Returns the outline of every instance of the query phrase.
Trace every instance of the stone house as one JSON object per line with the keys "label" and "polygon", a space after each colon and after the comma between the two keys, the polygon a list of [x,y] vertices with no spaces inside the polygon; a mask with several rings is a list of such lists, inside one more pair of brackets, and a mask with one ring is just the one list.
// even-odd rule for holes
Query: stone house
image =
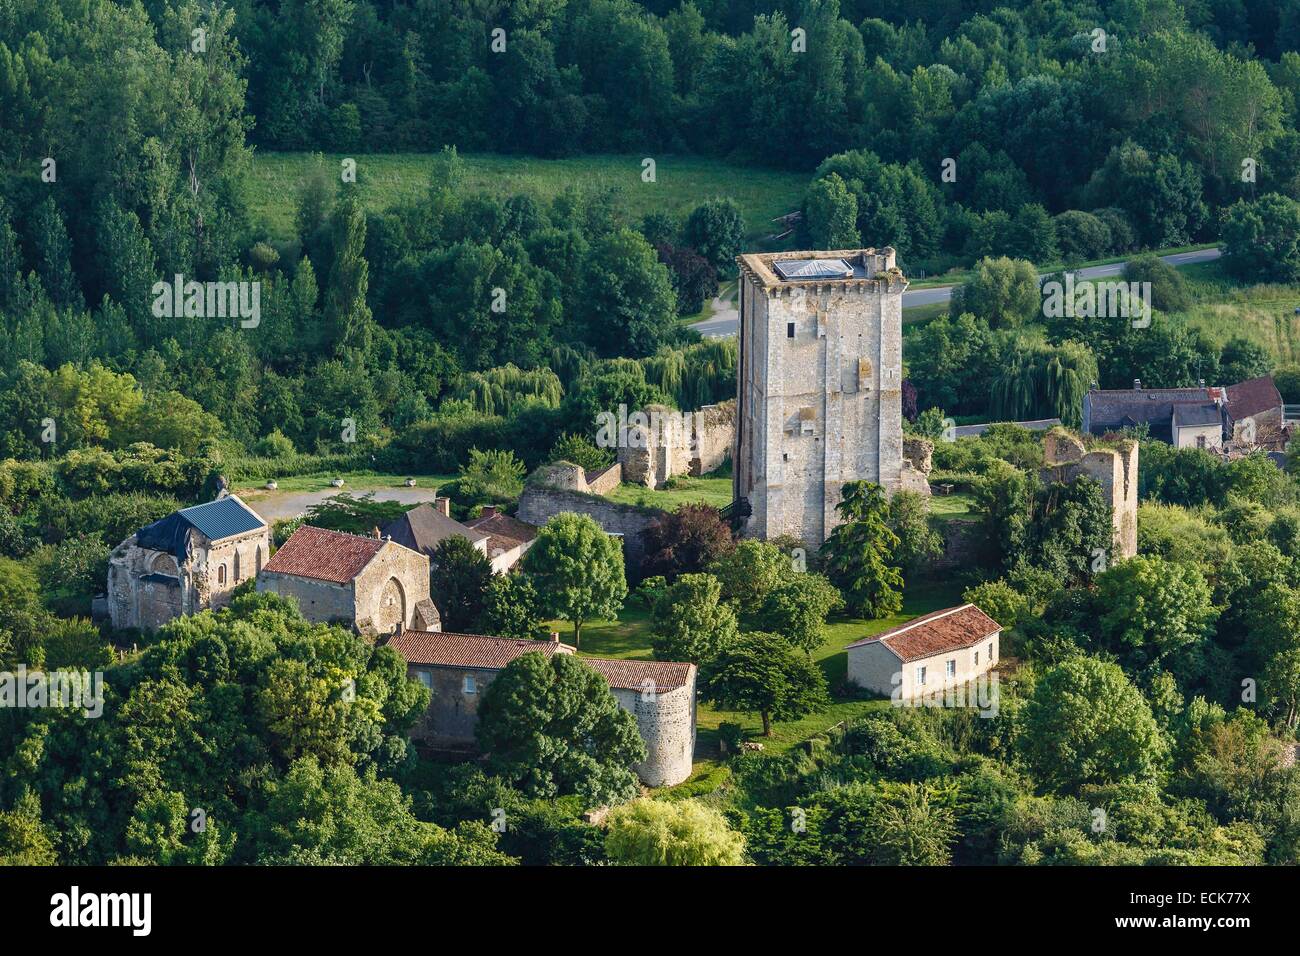
{"label": "stone house", "polygon": [[1222,444],[1223,420],[1221,408],[1226,398],[1223,389],[1207,387],[1159,389],[1143,388],[1140,381],[1136,380],[1132,389],[1091,389],[1083,399],[1081,431],[1095,435],[1103,435],[1146,425],[1150,437],[1178,447],[1196,447],[1217,448]]}
{"label": "stone house", "polygon": [[1000,625],[975,605],[967,604],[934,612],[847,646],[848,679],[862,688],[903,701],[969,682],[989,672],[999,660]]}
{"label": "stone house", "polygon": [[[574,647],[560,643],[557,633],[548,641],[517,640],[489,636],[408,630],[395,634],[386,642],[408,661],[408,673],[432,691],[430,707],[411,732],[418,745],[435,750],[472,752],[476,750],[477,709],[486,688],[504,667],[524,653],[575,654]],[[696,667],[690,663],[611,660],[583,657],[582,662],[604,675],[618,704],[636,718],[638,729],[647,746],[647,759],[634,769],[648,787],[677,784],[691,775],[696,729],[695,695]]]}
{"label": "stone house", "polygon": [[495,573],[506,573],[517,565],[537,537],[538,527],[502,513],[494,506],[485,506],[480,516],[466,521],[466,526],[474,532],[487,535],[486,550]]}
{"label": "stone house", "polygon": [[303,616],[314,622],[345,622],[361,634],[374,638],[403,627],[441,627],[437,609],[431,601],[428,558],[389,539],[354,535],[304,525],[299,527],[262,568],[257,580],[257,590],[295,598]]}
{"label": "stone house", "polygon": [[266,522],[236,495],[229,495],[207,503],[182,509],[139,529],[110,553],[107,581],[107,606],[113,627],[154,630],[173,618],[224,606],[234,588],[243,581],[258,574],[270,554],[270,538]]}
{"label": "stone house", "polygon": [[1282,450],[1285,446],[1282,398],[1271,376],[1262,376],[1225,387],[1156,389],[1143,388],[1139,380],[1135,380],[1132,389],[1090,390],[1084,399],[1082,430],[1097,436],[1145,424],[1151,437],[1180,448],[1201,448],[1211,451],[1221,451],[1227,443],[1243,446]]}

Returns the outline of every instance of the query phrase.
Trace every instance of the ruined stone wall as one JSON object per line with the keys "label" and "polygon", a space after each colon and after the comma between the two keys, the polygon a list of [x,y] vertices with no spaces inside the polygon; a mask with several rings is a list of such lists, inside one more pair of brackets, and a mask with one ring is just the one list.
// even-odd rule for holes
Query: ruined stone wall
{"label": "ruined stone wall", "polygon": [[619,448],[618,455],[624,481],[656,488],[671,478],[680,475],[700,476],[717,470],[731,457],[735,428],[735,400],[730,400],[721,404],[706,406],[696,412],[684,413],[662,406],[649,406],[640,413],[648,422],[647,426],[634,425],[628,429],[628,443]]}
{"label": "ruined stone wall", "polygon": [[903,456],[906,462],[910,462],[921,475],[928,476],[932,469],[932,459],[934,444],[931,440],[916,436],[908,436],[903,439]]}
{"label": "ruined stone wall", "polygon": [[621,708],[632,714],[636,719],[639,732],[646,745],[648,758],[634,768],[639,777],[647,786],[656,787],[674,785],[687,779],[691,775],[696,732],[695,711],[695,673],[693,669],[688,683],[680,688],[649,695],[631,689],[611,688]]}
{"label": "ruined stone wall", "polygon": [[534,483],[528,485],[520,498],[517,515],[520,520],[539,526],[544,525],[554,515],[564,512],[590,515],[607,533],[623,535],[624,558],[630,570],[639,567],[644,558],[644,547],[639,534],[663,511],[616,503],[595,495],[543,486]]}
{"label": "ruined stone wall", "polygon": [[977,522],[951,519],[941,522],[938,529],[942,537],[942,552],[931,564],[931,569],[939,572],[952,570],[967,569],[978,564],[984,537],[983,526]]}
{"label": "ruined stone wall", "polygon": [[589,475],[587,489],[590,493],[600,495],[607,494],[617,488],[623,480],[623,470],[620,462],[616,462],[604,470]]}
{"label": "ruined stone wall", "polygon": [[1120,441],[1114,448],[1102,448],[1087,452],[1082,441],[1063,429],[1053,429],[1044,439],[1044,479],[1050,481],[1072,481],[1082,474],[1091,477],[1101,485],[1104,496],[1111,506],[1114,537],[1112,559],[1119,560],[1135,556],[1137,551],[1138,464],[1139,446],[1135,440]]}
{"label": "ruined stone wall", "polygon": [[[140,548],[134,534],[116,547],[110,555],[107,585],[108,612],[114,627],[153,630],[175,617],[223,607],[229,603],[230,594],[241,581],[255,575],[270,552],[270,532],[265,527],[213,544],[209,539],[192,530],[188,557],[179,561],[169,552]],[[170,576],[174,581],[159,580],[160,575]]]}

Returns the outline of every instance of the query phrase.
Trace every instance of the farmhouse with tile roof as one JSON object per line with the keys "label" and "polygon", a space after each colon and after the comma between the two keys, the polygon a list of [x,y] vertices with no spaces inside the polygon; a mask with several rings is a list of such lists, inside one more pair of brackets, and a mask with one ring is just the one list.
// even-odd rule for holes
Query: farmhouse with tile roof
{"label": "farmhouse with tile roof", "polygon": [[948,685],[963,684],[988,672],[999,659],[1000,625],[974,604],[969,603],[928,614],[848,646],[848,680],[864,688],[896,699],[909,700]]}
{"label": "farmhouse with tile roof", "polygon": [[[431,705],[411,733],[417,743],[434,750],[474,751],[478,704],[484,691],[504,666],[526,653],[574,655],[574,648],[560,642],[557,633],[548,641],[521,640],[479,635],[406,630],[393,635],[387,642],[408,661],[408,672],[432,691]],[[582,662],[603,675],[620,707],[633,714],[647,749],[647,759],[635,768],[641,780],[650,787],[676,784],[690,777],[695,740],[695,665],[690,663],[583,658]]]}
{"label": "farmhouse with tile roof", "polygon": [[403,627],[440,627],[439,615],[430,598],[428,557],[388,539],[354,535],[304,525],[299,527],[264,566],[257,580],[257,590],[294,598],[305,618],[319,622],[345,622],[365,636],[376,637]]}
{"label": "farmhouse with tile roof", "polygon": [[1180,448],[1195,447],[1219,451],[1227,441],[1242,444],[1271,446],[1280,435],[1283,422],[1283,402],[1271,376],[1262,376],[1223,388],[1207,387],[1158,389],[1144,388],[1136,379],[1132,389],[1090,389],[1083,401],[1082,430],[1097,436],[1146,424],[1151,437]]}
{"label": "farmhouse with tile roof", "polygon": [[153,630],[175,617],[224,606],[236,585],[258,573],[271,550],[267,523],[237,496],[229,495],[207,503],[182,509],[143,527],[116,547],[110,555],[107,582],[108,613],[114,627]]}

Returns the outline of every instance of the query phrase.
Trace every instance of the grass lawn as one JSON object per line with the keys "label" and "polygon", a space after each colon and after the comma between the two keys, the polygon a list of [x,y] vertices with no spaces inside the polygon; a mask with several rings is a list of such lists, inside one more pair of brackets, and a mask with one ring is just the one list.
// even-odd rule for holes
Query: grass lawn
{"label": "grass lawn", "polygon": [[1261,345],[1276,359],[1279,365],[1300,364],[1300,316],[1294,313],[1300,305],[1300,285],[1276,283],[1242,285],[1227,275],[1220,260],[1187,266],[1183,271],[1193,303],[1185,314],[1190,324],[1203,332],[1209,340],[1221,346],[1230,338],[1242,337]]}
{"label": "grass lawn", "polygon": [[698,477],[680,476],[672,480],[672,488],[651,489],[641,485],[623,483],[606,496],[610,500],[621,503],[659,508],[670,511],[685,503],[706,503],[720,508],[730,504],[732,500],[732,477]]}
{"label": "grass lawn", "polygon": [[[725,722],[740,723],[749,738],[762,743],[767,751],[780,753],[846,719],[888,706],[888,701],[878,698],[838,697],[827,710],[796,721],[774,722],[772,738],[761,738],[761,721],[758,715],[721,710],[700,701],[697,711],[697,757],[693,779],[707,772],[718,755],[718,726]],[[960,603],[960,588],[949,581],[924,581],[910,584],[905,592],[903,608],[898,614],[879,620],[867,620],[835,614],[828,623],[826,642],[812,655],[821,667],[832,690],[842,690],[847,668],[846,645],[929,612]],[[579,653],[588,656],[643,660],[653,660],[650,644],[650,615],[635,599],[629,598],[618,620],[585,623]],[[558,620],[550,625],[566,643],[572,642],[572,626]]]}
{"label": "grass lawn", "polygon": [[975,503],[972,495],[964,492],[954,492],[948,495],[943,495],[936,492],[929,500],[931,515],[937,518],[948,520],[973,521],[977,520],[978,516],[975,510]]}
{"label": "grass lawn", "polygon": [[[626,217],[634,222],[650,211],[668,211],[684,217],[698,203],[719,196],[733,198],[742,209],[751,244],[776,230],[771,220],[799,208],[810,175],[751,168],[698,157],[656,155],[656,183],[641,182],[642,155],[597,155],[553,160],[485,154],[461,154],[465,167],[464,194],[485,190],[501,197],[523,192],[548,200],[570,186],[599,190],[614,187],[620,191],[619,202]],[[248,181],[248,198],[253,217],[276,239],[292,238],[297,191],[316,158],[310,153],[258,152],[253,161]],[[357,183],[368,209],[381,210],[417,202],[426,192],[434,154],[365,154],[352,157],[357,160]],[[342,154],[329,154],[323,159],[329,169],[339,171]]]}

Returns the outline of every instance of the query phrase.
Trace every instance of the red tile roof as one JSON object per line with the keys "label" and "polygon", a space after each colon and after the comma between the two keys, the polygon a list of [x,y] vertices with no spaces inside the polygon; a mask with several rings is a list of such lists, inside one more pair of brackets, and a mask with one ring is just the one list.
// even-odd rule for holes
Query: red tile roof
{"label": "red tile roof", "polygon": [[1282,399],[1272,377],[1262,376],[1227,387],[1227,395],[1229,411],[1233,419],[1240,420],[1273,409],[1282,407]]}
{"label": "red tile roof", "polygon": [[338,583],[349,583],[361,572],[387,542],[375,538],[365,537],[302,525],[290,537],[275,553],[264,567],[264,571],[310,578]]}
{"label": "red tile roof", "polygon": [[406,630],[389,638],[388,645],[396,650],[411,664],[438,666],[500,669],[525,653],[539,652],[549,657],[557,652],[573,654],[573,647],[551,641],[522,640],[447,632],[433,632],[414,630]]}
{"label": "red tile roof", "polygon": [[[434,666],[500,669],[525,653],[539,652],[549,657],[557,653],[573,654],[572,646],[552,641],[523,640],[448,632],[406,630],[389,638],[388,643],[410,664]],[[612,688],[641,691],[649,680],[656,691],[664,692],[685,686],[689,682],[695,666],[689,663],[581,658],[583,662],[604,676]]]}
{"label": "red tile roof", "polygon": [[976,606],[969,604],[933,612],[881,633],[848,645],[849,649],[880,642],[904,663],[971,646],[1001,630],[1001,626]]}
{"label": "red tile roof", "polygon": [[501,513],[497,513],[479,517],[465,522],[466,526],[474,530],[489,535],[489,553],[499,550],[506,551],[533,540],[537,535],[539,529],[535,526]]}
{"label": "red tile roof", "polygon": [[612,688],[639,690],[651,685],[657,691],[673,690],[685,686],[689,681],[694,667],[691,663],[581,658],[584,662],[603,675]]}

